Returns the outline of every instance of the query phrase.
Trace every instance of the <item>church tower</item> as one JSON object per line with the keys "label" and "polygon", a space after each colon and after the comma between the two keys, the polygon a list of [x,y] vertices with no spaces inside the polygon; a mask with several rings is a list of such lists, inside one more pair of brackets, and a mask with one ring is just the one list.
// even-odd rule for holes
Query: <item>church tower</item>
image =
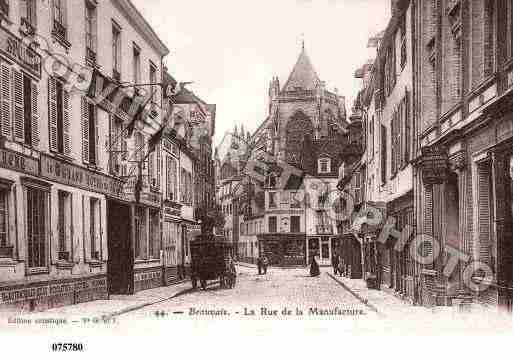
{"label": "church tower", "polygon": [[271,80],[269,87],[269,115],[267,128],[267,136],[271,141],[271,151],[280,159],[300,167],[304,153],[303,146],[306,135],[313,141],[332,140],[340,136],[346,126],[345,103],[344,98],[336,93],[327,90],[325,82],[321,80],[315,70],[303,44],[297,60],[284,85],[280,88],[279,78],[275,77]]}

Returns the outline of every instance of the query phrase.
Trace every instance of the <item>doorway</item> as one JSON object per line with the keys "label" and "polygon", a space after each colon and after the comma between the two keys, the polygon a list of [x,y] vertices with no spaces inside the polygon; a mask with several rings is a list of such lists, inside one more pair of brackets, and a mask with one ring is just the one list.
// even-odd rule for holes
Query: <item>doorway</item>
{"label": "doorway", "polygon": [[107,215],[108,257],[107,269],[108,279],[108,288],[109,294],[132,294],[133,290],[133,259],[131,241],[131,215],[130,206],[113,200],[107,200]]}
{"label": "doorway", "polygon": [[321,247],[319,263],[321,265],[331,265],[331,255],[330,241],[329,237],[321,237]]}

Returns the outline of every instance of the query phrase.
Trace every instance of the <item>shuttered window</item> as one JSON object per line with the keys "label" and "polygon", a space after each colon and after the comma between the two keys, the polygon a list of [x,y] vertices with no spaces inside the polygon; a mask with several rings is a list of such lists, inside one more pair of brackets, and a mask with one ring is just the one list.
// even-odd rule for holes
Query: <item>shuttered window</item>
{"label": "shuttered window", "polygon": [[47,239],[46,241],[47,225],[48,211],[47,202],[48,193],[39,189],[31,187],[27,187],[26,192],[26,196],[27,200],[26,205],[26,226],[27,244],[28,266],[30,268],[42,268],[47,266]]}
{"label": "shuttered window", "polygon": [[381,179],[382,183],[385,183],[386,181],[387,166],[386,162],[387,158],[387,130],[385,126],[381,124]]}
{"label": "shuttered window", "polygon": [[24,91],[23,74],[19,71],[12,69],[13,77],[13,109],[14,131],[14,137],[15,141],[24,142],[25,133],[25,129],[24,96]]}
{"label": "shuttered window", "polygon": [[492,214],[491,207],[491,171],[489,162],[485,162],[477,165],[478,187],[478,215],[479,237],[479,249],[480,261],[481,261],[489,265],[491,264],[491,227]]}
{"label": "shuttered window", "polygon": [[9,223],[8,216],[8,190],[0,187],[0,248],[8,246],[8,221]]}
{"label": "shuttered window", "polygon": [[[97,109],[95,105],[91,103],[84,97],[81,98],[81,116],[82,138],[82,156],[83,162],[94,165],[97,164],[98,156],[98,132]],[[113,132],[117,132],[115,128]],[[114,127],[117,125],[114,122]],[[115,138],[113,141],[117,141]]]}
{"label": "shuttered window", "polygon": [[11,70],[9,66],[4,63],[0,63],[0,77],[1,85],[0,83],[1,115],[1,120],[0,124],[1,130],[1,135],[7,138],[11,138],[12,134],[11,119],[11,82]]}
{"label": "shuttered window", "polygon": [[64,89],[62,83],[54,78],[49,78],[49,132],[50,150],[67,155],[71,155],[70,132],[70,105],[69,92]]}

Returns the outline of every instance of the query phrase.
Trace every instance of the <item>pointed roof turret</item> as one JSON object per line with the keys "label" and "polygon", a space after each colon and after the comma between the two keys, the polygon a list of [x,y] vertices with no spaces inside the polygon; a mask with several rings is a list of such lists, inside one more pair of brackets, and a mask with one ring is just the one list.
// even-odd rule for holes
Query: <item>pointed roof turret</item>
{"label": "pointed roof turret", "polygon": [[299,87],[306,90],[313,90],[320,81],[320,80],[314,68],[306,51],[303,42],[301,52],[296,63],[285,84],[283,88],[284,91],[290,91],[294,90]]}

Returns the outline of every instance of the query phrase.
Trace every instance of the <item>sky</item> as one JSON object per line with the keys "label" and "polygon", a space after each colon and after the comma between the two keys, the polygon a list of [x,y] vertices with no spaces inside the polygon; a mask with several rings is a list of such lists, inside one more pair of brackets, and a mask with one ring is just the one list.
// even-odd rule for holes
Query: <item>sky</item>
{"label": "sky", "polygon": [[188,87],[206,102],[217,104],[215,144],[221,141],[225,132],[242,123],[245,129],[253,132],[267,117],[269,81],[275,76],[284,84],[300,53],[302,40],[317,73],[331,91],[336,87],[341,95],[346,96],[346,108],[349,113],[354,98],[361,85],[360,80],[354,78],[354,71],[368,60],[374,58],[375,50],[366,47],[368,38],[376,34],[385,28],[390,15],[390,0],[262,0],[258,1],[238,0],[184,0],[180,1],[160,0],[131,0],[171,51],[165,62],[171,75],[179,81],[195,81]]}

